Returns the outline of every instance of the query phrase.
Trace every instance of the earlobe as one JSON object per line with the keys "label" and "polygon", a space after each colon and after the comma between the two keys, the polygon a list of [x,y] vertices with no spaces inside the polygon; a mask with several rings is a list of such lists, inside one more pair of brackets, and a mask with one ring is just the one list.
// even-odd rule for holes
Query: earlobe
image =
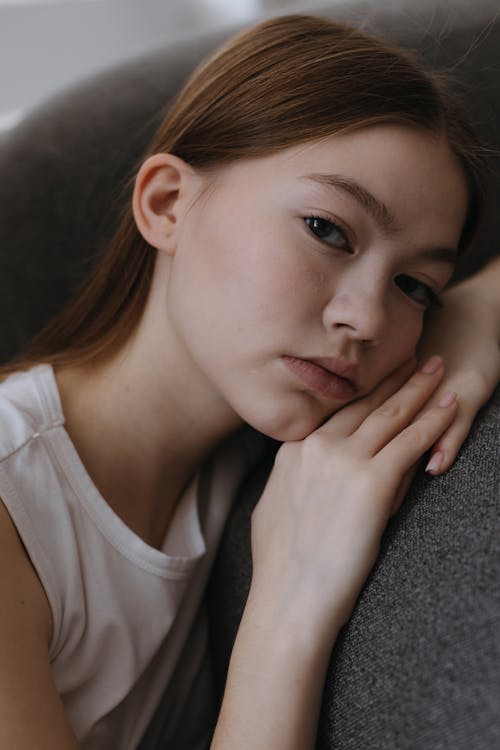
{"label": "earlobe", "polygon": [[186,198],[193,181],[194,173],[191,167],[181,159],[171,154],[159,153],[148,158],[141,166],[136,178],[132,203],[133,212],[136,224],[141,234],[148,243],[160,251],[173,255],[176,247],[176,234],[186,206]]}

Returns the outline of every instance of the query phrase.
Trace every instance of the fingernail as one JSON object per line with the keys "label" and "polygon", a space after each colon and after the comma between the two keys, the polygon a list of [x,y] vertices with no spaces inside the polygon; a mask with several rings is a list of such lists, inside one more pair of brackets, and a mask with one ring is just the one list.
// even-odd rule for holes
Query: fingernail
{"label": "fingernail", "polygon": [[446,408],[450,406],[455,402],[457,394],[453,391],[446,391],[439,401],[437,406],[442,408]]}
{"label": "fingernail", "polygon": [[432,374],[436,372],[440,367],[442,363],[442,358],[437,355],[433,355],[423,366],[421,369],[422,372],[426,374]]}
{"label": "fingernail", "polygon": [[437,451],[437,452],[433,454],[426,467],[425,471],[432,474],[439,472],[444,456],[441,451]]}

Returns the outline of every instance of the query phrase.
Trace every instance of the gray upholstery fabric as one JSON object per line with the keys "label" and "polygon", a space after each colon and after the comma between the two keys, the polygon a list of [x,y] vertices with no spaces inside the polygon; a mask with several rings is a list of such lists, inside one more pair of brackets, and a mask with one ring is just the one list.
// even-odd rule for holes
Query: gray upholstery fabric
{"label": "gray upholstery fabric", "polygon": [[111,237],[117,225],[120,209],[131,193],[126,187],[170,100],[195,64],[222,36],[194,37],[190,44],[173,45],[89,79],[54,98],[28,116],[13,133],[0,140],[0,334],[0,362],[12,357],[23,345],[68,299],[79,285]]}
{"label": "gray upholstery fabric", "polygon": [[[322,750],[496,750],[500,747],[500,448],[498,427],[500,420],[500,389],[480,414],[454,468],[440,478],[431,478],[421,470],[399,512],[390,522],[383,539],[379,559],[366,584],[352,616],[335,645],[327,675],[317,745]],[[242,613],[251,578],[250,523],[252,511],[262,491],[273,458],[271,449],[269,459],[248,478],[228,523],[212,577],[209,595],[217,685],[221,692],[232,645]]]}
{"label": "gray upholstery fabric", "polygon": [[[318,739],[319,750],[493,750],[500,747],[500,646],[499,451],[498,446],[499,394],[482,412],[456,466],[441,479],[419,475],[404,506],[388,527],[379,559],[351,619],[336,644],[326,682]],[[161,118],[166,105],[194,64],[229,31],[174,45],[100,75],[60,95],[35,112],[13,133],[0,138],[0,361],[6,361],[65,302],[114,231],[120,206],[130,192],[122,189]],[[498,149],[500,126],[500,25],[497,0],[395,0],[331,2],[318,7],[305,0],[287,10],[314,10],[379,32],[418,49],[431,64],[454,72],[482,136],[493,149],[491,198],[485,224],[462,271],[471,271],[497,251],[500,234],[500,159]],[[215,665],[220,688],[247,591],[251,569],[248,534],[250,514],[271,464],[263,464],[247,483],[230,520],[211,583],[210,598]]]}

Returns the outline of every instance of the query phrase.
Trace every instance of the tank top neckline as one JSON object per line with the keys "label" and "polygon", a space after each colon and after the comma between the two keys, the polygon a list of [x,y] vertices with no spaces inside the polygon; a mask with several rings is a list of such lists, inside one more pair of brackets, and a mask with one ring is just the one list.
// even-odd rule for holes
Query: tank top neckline
{"label": "tank top neckline", "polygon": [[[172,578],[183,578],[190,573],[206,552],[206,546],[201,527],[198,507],[199,499],[199,475],[195,476],[180,497],[161,548],[156,548],[148,544],[126,524],[104,499],[86,469],[66,428],[61,399],[53,367],[49,363],[36,366],[26,373],[33,377],[47,430],[46,434],[55,449],[54,454],[63,469],[79,500],[92,520],[113,547],[132,562],[156,575]],[[171,548],[176,549],[174,554],[168,553]]]}

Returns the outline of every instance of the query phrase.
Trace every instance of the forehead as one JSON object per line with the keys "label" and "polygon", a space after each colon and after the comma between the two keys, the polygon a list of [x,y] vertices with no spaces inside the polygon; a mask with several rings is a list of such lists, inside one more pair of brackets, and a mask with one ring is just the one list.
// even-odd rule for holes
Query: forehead
{"label": "forehead", "polygon": [[343,170],[370,183],[372,187],[377,183],[381,188],[386,184],[389,189],[394,182],[429,189],[439,175],[438,183],[459,189],[465,187],[465,176],[459,163],[444,137],[434,133],[409,127],[386,124],[359,129],[353,132],[313,141],[286,149],[269,157],[269,167],[274,167],[273,172],[277,175],[307,174],[312,171],[316,173],[338,173]]}
{"label": "forehead", "polygon": [[257,193],[268,200],[279,190],[284,195],[293,193],[329,201],[332,195],[345,202],[346,194],[339,187],[340,182],[352,186],[351,198],[355,198],[356,186],[360,187],[358,198],[364,193],[375,198],[381,220],[390,225],[415,228],[425,218],[429,223],[434,221],[441,227],[450,227],[450,234],[459,238],[466,216],[468,200],[467,183],[463,169],[444,138],[434,133],[406,126],[384,124],[363,128],[350,133],[333,136],[284,149],[272,155],[242,162],[237,162],[230,166],[231,179],[227,182],[234,189],[237,181],[240,196]]}

